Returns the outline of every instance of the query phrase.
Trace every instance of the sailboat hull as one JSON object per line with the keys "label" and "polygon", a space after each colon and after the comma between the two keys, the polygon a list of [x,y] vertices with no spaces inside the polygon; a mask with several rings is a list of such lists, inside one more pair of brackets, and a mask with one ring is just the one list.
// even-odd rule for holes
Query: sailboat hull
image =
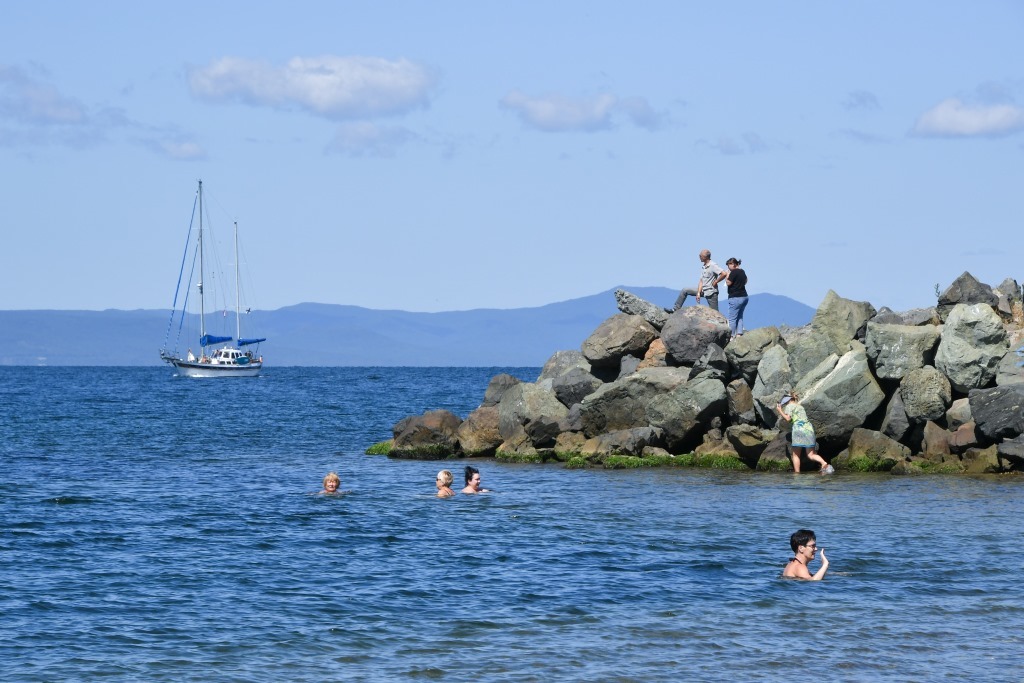
{"label": "sailboat hull", "polygon": [[223,377],[251,377],[258,376],[262,369],[262,362],[256,361],[244,365],[216,364],[195,362],[179,359],[165,359],[175,367],[179,376],[200,378]]}

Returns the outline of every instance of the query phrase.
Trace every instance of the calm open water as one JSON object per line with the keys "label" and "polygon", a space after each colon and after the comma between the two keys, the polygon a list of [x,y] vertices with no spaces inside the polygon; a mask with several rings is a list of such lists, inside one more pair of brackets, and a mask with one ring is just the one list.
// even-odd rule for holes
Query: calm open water
{"label": "calm open water", "polygon": [[[192,380],[173,377],[167,368],[0,368],[0,676],[3,680],[262,681],[378,680],[517,681],[783,680],[793,676],[827,681],[1020,681],[1024,676],[1024,479],[763,474],[690,470],[588,471],[476,461],[493,495],[439,500],[432,497],[435,471],[464,464],[399,461],[362,454],[404,416],[444,407],[463,417],[481,402],[489,378],[503,370],[533,381],[537,368],[273,368],[254,380]],[[789,552],[788,535],[800,526],[814,528],[832,563],[829,575],[818,585],[777,579]],[[344,497],[309,496],[330,469],[340,472]]]}

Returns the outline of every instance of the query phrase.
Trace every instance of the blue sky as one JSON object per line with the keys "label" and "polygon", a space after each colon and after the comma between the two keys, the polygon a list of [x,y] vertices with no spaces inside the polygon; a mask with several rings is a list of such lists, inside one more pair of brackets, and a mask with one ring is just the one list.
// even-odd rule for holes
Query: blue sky
{"label": "blue sky", "polygon": [[992,286],[1021,273],[1024,166],[1024,2],[514,2],[108,2],[5,2],[0,30],[0,160],[4,247],[0,252],[0,309],[170,308],[197,180],[203,179],[213,211],[240,225],[254,308],[271,309],[306,301],[422,311],[525,307],[585,296],[621,284],[691,287],[698,279],[698,250],[709,247],[720,264],[731,255],[743,259],[752,292],[772,292],[816,306],[830,288],[845,297],[901,309],[933,304],[935,284],[945,287],[965,269]]}

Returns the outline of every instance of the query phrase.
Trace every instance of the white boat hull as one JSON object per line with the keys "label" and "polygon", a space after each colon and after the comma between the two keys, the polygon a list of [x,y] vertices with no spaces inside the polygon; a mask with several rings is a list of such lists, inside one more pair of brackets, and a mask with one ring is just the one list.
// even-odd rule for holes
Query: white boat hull
{"label": "white boat hull", "polygon": [[218,364],[194,362],[180,359],[167,359],[167,361],[175,367],[179,376],[200,378],[221,377],[251,377],[260,375],[262,367],[262,362],[256,361],[243,365],[229,364]]}

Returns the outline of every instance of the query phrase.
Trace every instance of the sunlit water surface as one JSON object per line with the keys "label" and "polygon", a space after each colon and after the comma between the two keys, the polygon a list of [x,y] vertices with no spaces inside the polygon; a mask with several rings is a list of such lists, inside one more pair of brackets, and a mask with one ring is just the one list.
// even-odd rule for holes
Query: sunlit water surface
{"label": "sunlit water surface", "polygon": [[[1024,479],[763,474],[675,469],[631,471],[577,470],[476,460],[491,495],[438,500],[432,496],[434,475],[443,466],[461,475],[462,462],[396,461],[364,454],[400,417],[442,407],[464,416],[481,402],[488,379],[502,370],[533,381],[537,368],[278,368],[255,380],[188,380],[160,368],[6,368],[0,368],[0,667],[4,680],[490,680],[780,680],[793,677],[834,681],[1022,680],[1024,657],[1023,521]],[[812,527],[832,563],[826,580],[816,584],[779,580],[792,530]],[[339,471],[345,496],[312,496],[327,470]]]}

